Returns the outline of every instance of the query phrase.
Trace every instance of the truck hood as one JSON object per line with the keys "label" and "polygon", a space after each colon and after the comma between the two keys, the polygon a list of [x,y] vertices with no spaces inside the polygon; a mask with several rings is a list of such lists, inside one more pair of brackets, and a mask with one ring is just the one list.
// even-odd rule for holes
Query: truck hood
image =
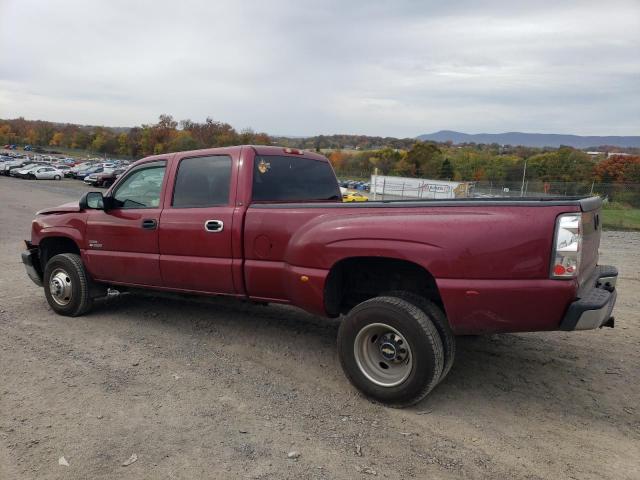
{"label": "truck hood", "polygon": [[50,214],[61,213],[71,213],[80,211],[79,202],[79,201],[66,203],[56,207],[48,208],[41,210],[36,213],[38,215]]}

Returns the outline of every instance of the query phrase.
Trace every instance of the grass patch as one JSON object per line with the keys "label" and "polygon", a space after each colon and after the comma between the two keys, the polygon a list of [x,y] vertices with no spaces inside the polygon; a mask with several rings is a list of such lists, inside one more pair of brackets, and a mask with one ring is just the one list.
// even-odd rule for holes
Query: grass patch
{"label": "grass patch", "polygon": [[640,231],[640,208],[633,208],[626,205],[613,202],[605,203],[602,212],[602,225],[605,230],[627,230]]}

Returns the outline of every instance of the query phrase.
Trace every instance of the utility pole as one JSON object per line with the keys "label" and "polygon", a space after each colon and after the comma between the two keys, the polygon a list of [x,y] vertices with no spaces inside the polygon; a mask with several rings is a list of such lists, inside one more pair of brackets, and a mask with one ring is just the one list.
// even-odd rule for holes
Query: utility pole
{"label": "utility pole", "polygon": [[524,166],[523,171],[522,183],[521,188],[521,197],[525,196],[524,195],[524,191],[526,174],[527,163],[527,159],[525,158]]}
{"label": "utility pole", "polygon": [[370,191],[372,188],[373,192],[373,201],[377,200],[377,185],[378,173],[378,169],[376,166],[374,169],[374,173],[370,188]]}

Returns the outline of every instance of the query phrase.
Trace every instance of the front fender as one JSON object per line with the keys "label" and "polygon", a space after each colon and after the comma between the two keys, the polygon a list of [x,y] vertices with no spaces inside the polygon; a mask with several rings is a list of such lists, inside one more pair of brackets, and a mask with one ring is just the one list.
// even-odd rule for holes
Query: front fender
{"label": "front fender", "polygon": [[80,250],[86,249],[83,232],[76,228],[65,226],[47,226],[34,219],[32,231],[32,241],[33,245],[40,245],[43,239],[54,237],[61,237],[68,238],[76,243],[76,244]]}

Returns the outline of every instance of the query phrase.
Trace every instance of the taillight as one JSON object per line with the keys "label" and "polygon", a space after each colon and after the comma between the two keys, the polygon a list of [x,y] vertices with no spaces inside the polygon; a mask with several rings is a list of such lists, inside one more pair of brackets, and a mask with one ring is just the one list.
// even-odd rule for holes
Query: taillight
{"label": "taillight", "polygon": [[558,216],[556,224],[553,255],[552,259],[550,275],[553,278],[564,279],[577,277],[580,264],[582,237],[582,218],[580,213],[572,213]]}

